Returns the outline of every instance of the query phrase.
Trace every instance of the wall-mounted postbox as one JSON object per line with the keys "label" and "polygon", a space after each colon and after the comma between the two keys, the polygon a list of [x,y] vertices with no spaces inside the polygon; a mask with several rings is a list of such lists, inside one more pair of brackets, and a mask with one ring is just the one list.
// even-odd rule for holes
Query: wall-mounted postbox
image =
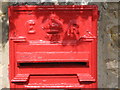
{"label": "wall-mounted postbox", "polygon": [[97,88],[97,27],[98,13],[98,9],[96,5],[85,5],[63,6],[31,6],[27,5],[25,6],[10,6],[9,9],[9,17],[10,27],[9,31],[10,51],[10,64],[9,66],[10,85],[11,88],[38,89],[71,89],[75,90],[76,89],[93,88]]}

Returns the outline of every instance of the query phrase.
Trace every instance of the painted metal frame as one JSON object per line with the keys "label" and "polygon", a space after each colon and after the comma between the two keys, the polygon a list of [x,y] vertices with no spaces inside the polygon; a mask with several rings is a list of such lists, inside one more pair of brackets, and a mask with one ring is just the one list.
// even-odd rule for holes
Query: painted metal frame
{"label": "painted metal frame", "polygon": [[58,6],[60,5],[52,6],[38,6],[26,5],[24,6],[11,6],[8,8],[10,25],[9,32],[10,59],[9,71],[10,83],[10,88],[14,88],[35,89],[70,89],[93,88],[97,88],[97,31],[98,11],[98,7],[95,5],[86,5]]}

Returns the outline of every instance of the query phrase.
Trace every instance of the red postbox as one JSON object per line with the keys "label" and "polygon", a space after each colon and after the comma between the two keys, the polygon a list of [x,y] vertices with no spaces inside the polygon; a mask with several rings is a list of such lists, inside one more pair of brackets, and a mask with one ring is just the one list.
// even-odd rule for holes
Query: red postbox
{"label": "red postbox", "polygon": [[58,6],[60,5],[52,6],[38,6],[26,5],[24,6],[10,6],[9,9],[9,17],[10,27],[9,31],[10,51],[10,68],[9,66],[10,86],[11,88],[15,88],[36,89],[71,89],[75,90],[76,89],[93,88],[97,88],[97,31],[98,11],[98,7],[95,5],[88,5]]}

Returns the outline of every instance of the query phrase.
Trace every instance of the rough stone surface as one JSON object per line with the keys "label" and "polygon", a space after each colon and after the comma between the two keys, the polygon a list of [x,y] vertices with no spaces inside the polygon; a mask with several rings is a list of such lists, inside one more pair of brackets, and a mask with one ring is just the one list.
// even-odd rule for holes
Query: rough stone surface
{"label": "rough stone surface", "polygon": [[119,27],[118,22],[118,4],[120,3],[95,3],[99,6],[100,14],[99,20],[98,24],[99,22],[98,35],[99,40],[98,43],[98,71],[99,69],[98,73],[98,76],[99,88],[118,88],[118,52],[120,49],[120,47],[118,43],[119,38],[118,37],[118,25]]}
{"label": "rough stone surface", "polygon": [[[98,24],[99,24],[98,31],[98,36],[99,40],[98,45],[98,77],[99,87],[102,88],[117,88],[118,86],[118,52],[120,49],[120,43],[118,43],[118,40],[120,40],[120,38],[118,38],[118,4],[120,3],[87,3],[90,4],[95,4],[99,6],[100,14],[100,16]],[[8,88],[9,86],[8,71],[9,57],[9,53],[8,36],[8,24],[7,13],[7,9],[8,3],[1,3],[0,1],[0,89],[3,88]],[[81,4],[86,4],[84,3],[66,3],[69,4],[74,4],[78,5]],[[59,3],[62,5],[67,5],[64,3]],[[58,4],[57,2],[56,4]]]}
{"label": "rough stone surface", "polygon": [[8,45],[8,25],[7,21],[8,23],[7,13],[7,9],[8,3],[7,2],[5,3],[0,2],[0,81],[3,81],[1,82],[0,83],[0,90],[1,88],[5,88],[9,87],[8,71],[9,56],[8,53],[9,48]]}

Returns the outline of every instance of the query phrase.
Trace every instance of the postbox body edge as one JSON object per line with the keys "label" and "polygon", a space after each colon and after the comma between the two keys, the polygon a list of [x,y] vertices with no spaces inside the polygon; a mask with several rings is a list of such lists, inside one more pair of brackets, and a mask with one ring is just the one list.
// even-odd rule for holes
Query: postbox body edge
{"label": "postbox body edge", "polygon": [[98,24],[97,26],[98,16],[98,7],[95,5],[88,5],[58,6],[38,6],[27,5],[23,6],[10,6],[8,10],[9,14],[9,20],[10,24],[9,33],[10,58],[9,76],[10,82],[10,88],[15,88],[36,89],[70,89],[93,88],[97,88],[97,47],[97,30]]}

